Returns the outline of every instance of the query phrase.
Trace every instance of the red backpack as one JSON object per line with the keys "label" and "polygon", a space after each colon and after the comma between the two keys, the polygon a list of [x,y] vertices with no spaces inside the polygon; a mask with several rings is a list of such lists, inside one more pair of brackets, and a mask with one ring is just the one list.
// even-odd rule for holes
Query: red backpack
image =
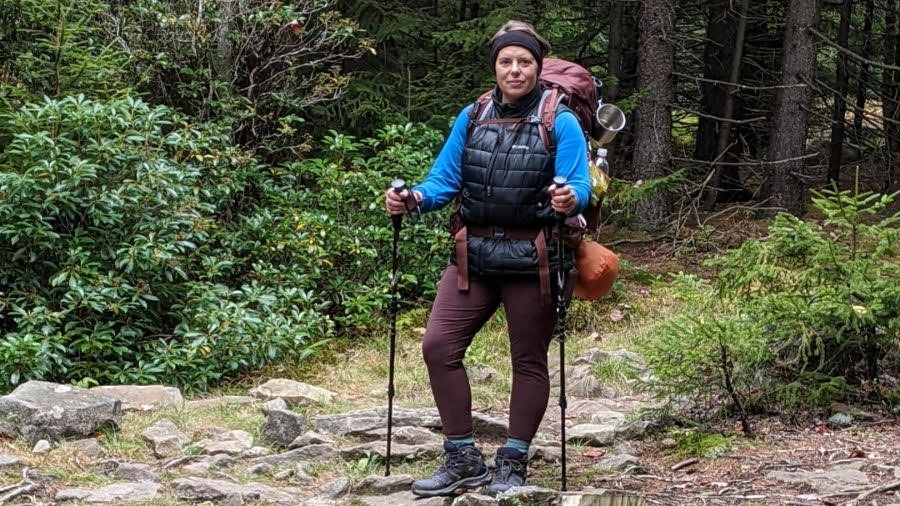
{"label": "red backpack", "polygon": [[[555,155],[556,144],[554,131],[556,112],[559,105],[564,105],[573,111],[586,137],[598,139],[603,132],[596,120],[596,112],[598,107],[597,82],[588,70],[578,64],[561,59],[547,58],[543,60],[539,82],[549,91],[545,92],[539,109],[541,118],[541,136],[545,146],[551,155]],[[482,94],[470,111],[468,135],[486,111],[486,105],[490,102],[492,90]],[[598,229],[600,214],[600,202],[589,204],[582,214],[587,222],[587,230],[592,233]],[[588,144],[587,157],[591,154]]]}

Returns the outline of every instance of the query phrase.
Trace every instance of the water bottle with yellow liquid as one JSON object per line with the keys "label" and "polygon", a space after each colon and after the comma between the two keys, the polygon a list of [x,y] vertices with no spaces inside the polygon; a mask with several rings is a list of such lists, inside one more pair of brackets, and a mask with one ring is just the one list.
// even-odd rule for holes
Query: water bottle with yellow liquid
{"label": "water bottle with yellow liquid", "polygon": [[608,152],[606,148],[599,148],[595,150],[595,155],[591,158],[589,166],[589,173],[591,180],[591,203],[595,204],[601,200],[603,194],[608,190],[610,182],[609,172],[610,168],[607,159]]}

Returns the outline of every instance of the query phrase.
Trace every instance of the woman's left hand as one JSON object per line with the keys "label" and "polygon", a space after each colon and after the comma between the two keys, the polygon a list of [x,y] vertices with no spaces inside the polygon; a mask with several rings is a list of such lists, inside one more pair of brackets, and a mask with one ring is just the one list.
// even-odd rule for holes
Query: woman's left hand
{"label": "woman's left hand", "polygon": [[558,187],[553,183],[548,189],[551,199],[550,203],[554,211],[568,215],[569,214],[576,209],[578,202],[577,197],[571,186],[567,185]]}

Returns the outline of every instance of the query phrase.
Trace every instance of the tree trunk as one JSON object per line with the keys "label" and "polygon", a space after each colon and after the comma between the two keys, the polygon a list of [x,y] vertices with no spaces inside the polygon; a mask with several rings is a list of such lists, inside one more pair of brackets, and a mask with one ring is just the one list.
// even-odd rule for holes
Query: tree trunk
{"label": "tree trunk", "polygon": [[868,62],[871,58],[872,31],[874,14],[874,0],[865,0],[866,6],[864,24],[862,35],[864,39],[861,54],[865,61],[861,62],[860,71],[857,88],[856,107],[854,113],[854,130],[858,137],[862,132],[862,126],[868,90],[868,84],[871,79],[871,67]]}
{"label": "tree trunk", "polygon": [[809,83],[814,81],[815,69],[816,44],[809,29],[816,26],[819,15],[819,6],[817,0],[789,0],[787,18],[783,44],[781,88],[777,91],[772,127],[772,132],[768,155],[769,173],[762,190],[770,207],[783,210],[799,216],[804,212],[803,196],[804,182],[800,176],[803,172],[807,125],[807,108],[809,100]]}
{"label": "tree trunk", "polygon": [[624,7],[624,3],[619,1],[614,1],[609,16],[608,68],[607,75],[611,78],[610,82],[606,83],[602,91],[605,100],[609,102],[614,102],[618,96],[619,86],[623,71],[623,55],[624,42],[623,37]]}
{"label": "tree trunk", "polygon": [[[704,52],[704,79],[724,82],[728,75],[727,62],[731,62],[735,36],[735,25],[733,17],[729,14],[730,0],[711,0],[709,7],[709,15]],[[719,126],[718,121],[711,117],[701,116],[698,121],[693,158],[708,161],[716,159],[720,153],[717,151]],[[728,90],[723,84],[706,81],[701,81],[700,112],[712,116],[721,117]]]}
{"label": "tree trunk", "polygon": [[[839,185],[842,150],[844,139],[846,104],[846,98],[848,87],[847,56],[844,52],[840,51],[837,56],[836,71],[836,78],[832,118],[829,162],[827,174],[828,184]],[[842,47],[847,47],[849,32],[849,26],[852,13],[852,0],[843,0],[837,44]]]}
{"label": "tree trunk", "polygon": [[[885,190],[889,189],[892,182],[895,160],[898,152],[900,140],[900,126],[896,123],[900,118],[900,108],[898,104],[900,85],[897,80],[900,79],[900,72],[889,69],[882,69],[882,100],[883,128],[885,139]],[[888,64],[895,64],[900,58],[900,50],[898,50],[898,37],[900,37],[900,30],[898,30],[897,1],[891,0],[886,3],[885,14],[885,27],[883,45],[884,62]]]}
{"label": "tree trunk", "polygon": [[[638,104],[635,116],[635,141],[633,163],[634,178],[641,180],[657,179],[666,175],[671,161],[671,131],[672,127],[671,110],[674,94],[672,75],[674,63],[674,48],[675,16],[673,0],[642,0],[639,27],[641,39],[638,54],[638,88],[648,93]],[[641,229],[657,229],[665,224],[669,206],[667,196],[664,191],[650,195],[636,206],[635,227]]]}
{"label": "tree trunk", "polygon": [[[706,158],[696,158],[712,161],[709,187],[704,200],[705,207],[710,210],[717,201],[730,201],[741,197],[747,193],[742,184],[738,165],[720,165],[715,162],[732,162],[737,157],[728,157],[728,152],[733,151],[731,142],[732,136],[736,89],[730,86],[704,82],[704,88],[714,89],[715,95],[708,113],[722,119],[719,125],[719,120],[703,117],[700,121],[706,120],[707,126],[704,141],[701,152],[698,138],[698,148],[695,153]],[[734,17],[730,15],[730,1],[716,0],[710,6],[709,32],[705,56],[706,70],[710,70],[710,79],[735,84],[739,81],[749,0],[742,0],[736,26]]]}

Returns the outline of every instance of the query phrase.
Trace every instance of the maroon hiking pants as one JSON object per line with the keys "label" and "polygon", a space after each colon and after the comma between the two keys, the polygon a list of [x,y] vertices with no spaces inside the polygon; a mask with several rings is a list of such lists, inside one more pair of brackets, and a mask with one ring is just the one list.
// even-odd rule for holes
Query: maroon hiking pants
{"label": "maroon hiking pants", "polygon": [[556,319],[555,286],[550,301],[542,301],[539,279],[492,278],[482,279],[472,276],[467,293],[458,290],[456,265],[449,265],[444,271],[430,315],[422,345],[423,354],[428,370],[434,398],[442,421],[444,435],[449,438],[466,436],[473,433],[470,386],[463,362],[465,354],[475,335],[503,303],[506,315],[510,344],[513,375],[509,412],[509,437],[529,441],[533,438],[546,410],[550,390],[547,357]]}

